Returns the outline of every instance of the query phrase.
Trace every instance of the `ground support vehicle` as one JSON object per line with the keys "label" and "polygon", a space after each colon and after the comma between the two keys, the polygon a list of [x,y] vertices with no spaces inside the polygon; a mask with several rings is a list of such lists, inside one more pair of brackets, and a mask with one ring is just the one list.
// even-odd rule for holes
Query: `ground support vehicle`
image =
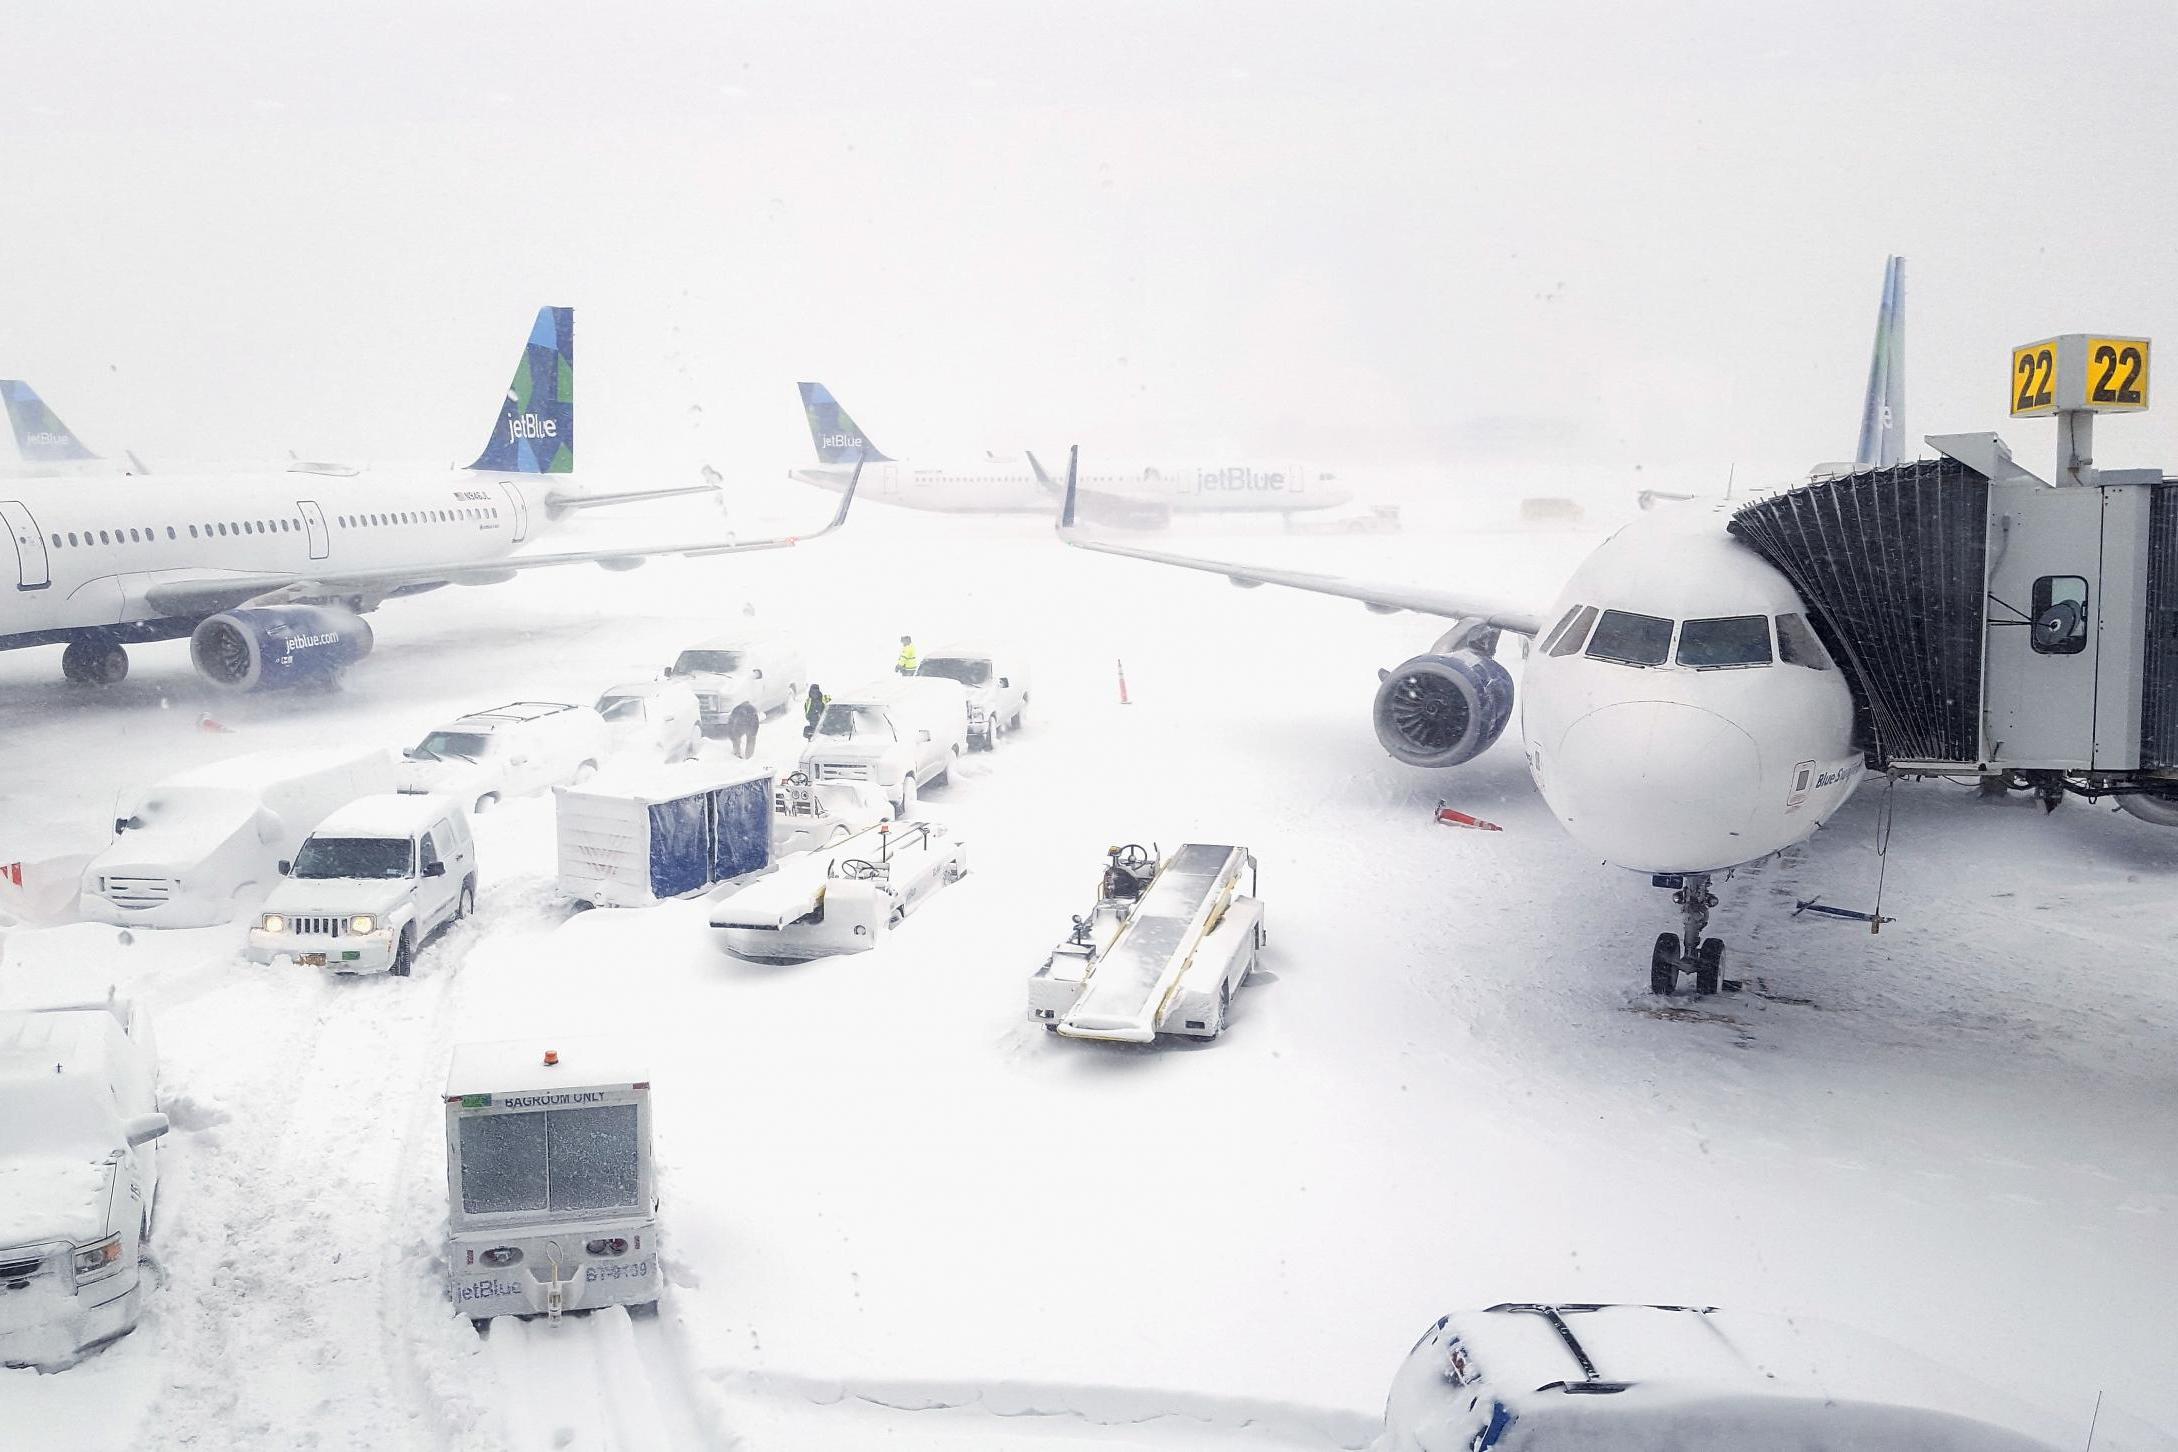
{"label": "ground support vehicle", "polygon": [[455,1045],[444,1092],[449,1197],[448,1292],[458,1310],[479,1323],[500,1315],[560,1314],[611,1305],[654,1305],[663,1290],[653,1159],[649,1068],[634,1046],[611,1040],[526,1040]]}
{"label": "ground support vehicle", "polygon": [[925,821],[882,823],[831,847],[788,860],[778,872],[720,901],[710,920],[727,952],[757,961],[794,962],[832,954],[867,951],[939,889],[967,873],[966,846],[942,826]]}
{"label": "ground support vehicle", "polygon": [[609,751],[618,756],[645,758],[671,763],[690,759],[697,754],[704,736],[697,696],[688,682],[670,679],[615,685],[601,694],[594,706],[605,726]]}
{"label": "ground support vehicle", "polygon": [[774,795],[772,826],[772,850],[774,858],[835,845],[890,818],[891,806],[880,790],[866,783],[847,781],[814,783],[806,772],[796,771],[780,781]]}
{"label": "ground support vehicle", "polygon": [[735,715],[743,714],[745,728],[751,731],[762,717],[799,707],[808,678],[799,649],[780,638],[759,632],[720,637],[682,651],[666,672],[667,678],[685,680],[695,691],[700,708],[702,729],[707,737],[732,735]]}
{"label": "ground support vehicle", "polygon": [[134,1004],[109,995],[103,1002],[0,1011],[0,1365],[56,1368],[136,1327],[143,1288],[139,1257],[151,1234],[158,1184],[158,1143],[170,1126],[156,1104],[157,1061],[148,1020]]}
{"label": "ground support vehicle", "polygon": [[1928,1384],[1909,1389],[1952,1410],[1900,1403],[1897,1347],[1839,1334],[1839,1328],[1690,1306],[1509,1303],[1444,1316],[1425,1331],[1395,1375],[1382,1433],[1371,1452],[1511,1452],[1525,1448],[1668,1448],[1675,1452],[1740,1452],[1757,1447],[1859,1452],[2051,1452],[2048,1444],[1978,1419],[1987,1399],[1970,1386]]}
{"label": "ground support vehicle", "polygon": [[729,762],[700,761],[611,771],[580,786],[555,790],[559,889],[575,901],[600,906],[640,906],[693,894],[770,869],[772,862],[772,769],[737,760]]}
{"label": "ground support vehicle", "polygon": [[245,954],[254,961],[326,968],[341,975],[383,972],[409,977],[418,951],[433,933],[468,915],[476,905],[477,858],[469,823],[460,803],[448,797],[389,794],[357,800],[320,823],[290,861],[279,864],[286,879],[274,891],[246,941]]}
{"label": "ground support vehicle", "polygon": [[253,752],[180,773],[131,795],[113,824],[117,837],[83,869],[81,907],[85,916],[122,926],[195,927],[226,922],[277,884],[277,862],[292,857],[309,831],[328,814],[359,797],[395,790],[395,767],[385,749]]}
{"label": "ground support vehicle", "polygon": [[1024,721],[1031,681],[1027,665],[1011,652],[976,646],[957,645],[931,651],[922,657],[916,672],[918,678],[950,679],[963,685],[967,695],[969,746],[976,750],[992,751],[1007,732],[1020,729]]}
{"label": "ground support vehicle", "polygon": [[604,722],[594,708],[566,703],[525,701],[466,715],[429,733],[405,754],[399,770],[399,791],[420,794],[446,792],[481,813],[502,800],[585,779],[603,762],[610,745]]}
{"label": "ground support vehicle", "polygon": [[948,776],[953,761],[966,751],[968,742],[967,690],[957,682],[933,678],[890,678],[836,695],[826,708],[798,764],[817,784],[851,780],[876,786],[891,800],[896,818],[905,819],[912,810],[920,789]]}
{"label": "ground support vehicle", "polygon": [[1029,987],[1029,1016],[1065,1037],[1148,1044],[1160,1033],[1214,1039],[1226,1026],[1233,994],[1253,972],[1265,938],[1262,906],[1255,893],[1256,862],[1244,847],[1186,843],[1162,863],[1136,843],[1110,849],[1096,904],[1032,976]]}

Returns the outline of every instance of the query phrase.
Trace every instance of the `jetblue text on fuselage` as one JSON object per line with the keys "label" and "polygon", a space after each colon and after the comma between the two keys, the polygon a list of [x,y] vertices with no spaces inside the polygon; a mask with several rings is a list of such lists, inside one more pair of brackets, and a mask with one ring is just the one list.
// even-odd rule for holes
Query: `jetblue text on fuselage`
{"label": "jetblue text on fuselage", "polygon": [[837,433],[823,435],[820,441],[822,447],[851,448],[867,448],[866,440],[859,436],[853,436]]}
{"label": "jetblue text on fuselage", "polygon": [[507,418],[508,437],[510,441],[516,439],[557,437],[557,420],[544,418],[532,412],[526,412]]}
{"label": "jetblue text on fuselage", "polygon": [[1278,491],[1286,488],[1286,475],[1277,471],[1260,471],[1244,466],[1231,466],[1221,469],[1197,470],[1196,493],[1245,490]]}

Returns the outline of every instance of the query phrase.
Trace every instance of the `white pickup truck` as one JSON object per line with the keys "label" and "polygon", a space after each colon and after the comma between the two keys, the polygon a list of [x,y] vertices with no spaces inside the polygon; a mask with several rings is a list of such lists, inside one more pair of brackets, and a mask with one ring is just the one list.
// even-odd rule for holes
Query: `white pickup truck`
{"label": "white pickup truck", "polygon": [[970,745],[977,750],[994,750],[1005,733],[1019,729],[1023,724],[1029,696],[1030,678],[1027,664],[1011,651],[958,644],[926,653],[920,660],[917,677],[957,680],[967,691]]}
{"label": "white pickup truck", "polygon": [[891,801],[895,816],[903,818],[913,809],[920,789],[948,776],[954,760],[966,751],[968,742],[967,690],[956,681],[931,678],[893,678],[835,695],[819,721],[799,764],[813,782],[858,781],[876,785]]}

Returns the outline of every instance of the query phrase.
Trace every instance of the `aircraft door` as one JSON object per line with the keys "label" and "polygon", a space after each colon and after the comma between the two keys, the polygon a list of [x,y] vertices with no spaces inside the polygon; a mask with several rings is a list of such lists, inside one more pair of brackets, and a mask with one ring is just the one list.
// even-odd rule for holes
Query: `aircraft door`
{"label": "aircraft door", "polygon": [[309,559],[322,560],[329,558],[329,534],[324,514],[320,505],[316,501],[300,500],[297,504],[297,508],[302,517],[307,537]]}
{"label": "aircraft door", "polygon": [[18,563],[18,590],[45,590],[51,583],[45,540],[25,504],[15,501],[0,501],[0,519],[12,540]]}
{"label": "aircraft door", "polygon": [[526,501],[518,486],[502,481],[497,486],[507,502],[512,533],[510,542],[517,544],[524,542],[528,535],[528,511]]}

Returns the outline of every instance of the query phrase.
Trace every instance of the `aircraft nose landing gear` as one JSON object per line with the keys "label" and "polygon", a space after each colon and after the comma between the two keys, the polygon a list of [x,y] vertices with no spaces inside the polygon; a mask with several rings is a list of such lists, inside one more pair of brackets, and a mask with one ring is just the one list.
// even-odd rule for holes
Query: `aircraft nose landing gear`
{"label": "aircraft nose landing gear", "polygon": [[1720,991],[1725,947],[1721,939],[1702,937],[1717,899],[1709,890],[1711,875],[1705,872],[1652,880],[1659,886],[1676,885],[1674,900],[1682,911],[1684,935],[1668,932],[1659,934],[1651,956],[1651,992],[1660,995],[1674,995],[1681,972],[1694,974],[1696,994],[1712,995]]}

